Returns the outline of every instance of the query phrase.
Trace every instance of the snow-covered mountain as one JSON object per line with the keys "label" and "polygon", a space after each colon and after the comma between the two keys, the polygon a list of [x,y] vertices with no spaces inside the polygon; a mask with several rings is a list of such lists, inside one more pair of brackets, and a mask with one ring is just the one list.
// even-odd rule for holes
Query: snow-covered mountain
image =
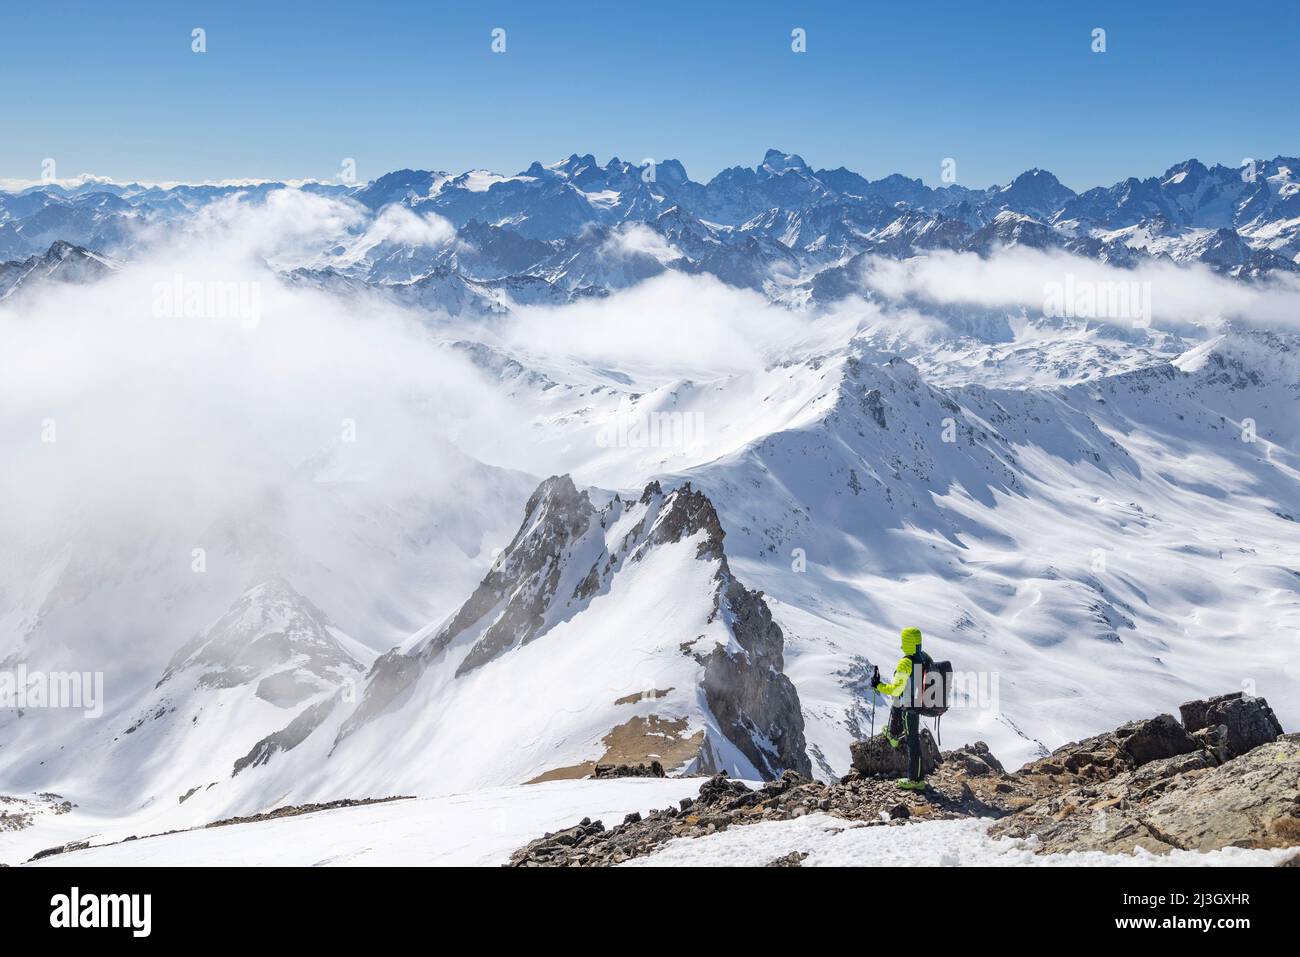
{"label": "snow-covered mountain", "polygon": [[[266,761],[276,748],[286,746],[274,734],[286,727],[299,727],[354,688],[374,654],[332,626],[320,611],[279,576],[250,587],[219,620],[176,652],[151,693],[136,701],[120,725],[101,726],[94,735],[82,734],[75,747],[75,773],[95,781],[102,801],[117,787],[113,798],[123,803],[146,802],[164,793],[182,804],[198,791],[217,782],[191,780],[196,755],[203,755],[206,768],[230,765],[234,772]],[[133,768],[134,774],[122,775],[122,768]]]}
{"label": "snow-covered mountain", "polygon": [[96,281],[117,268],[117,264],[82,247],[59,240],[52,243],[44,253],[32,256],[20,261],[0,262],[0,301],[6,300],[24,290],[30,290],[45,282],[63,282],[82,283]]}
{"label": "snow-covered mountain", "polygon": [[[756,167],[729,167],[705,183],[693,182],[677,160],[632,164],[615,157],[602,166],[590,153],[547,165],[535,162],[517,175],[400,170],[363,185],[307,184],[297,188],[344,205],[349,221],[345,235],[332,237],[311,256],[292,265],[296,278],[328,287],[348,283],[380,287],[405,302],[461,314],[499,313],[514,304],[563,303],[623,288],[664,270],[710,274],[733,286],[761,291],[776,300],[790,301],[789,284],[813,290],[811,300],[825,302],[861,289],[848,265],[863,255],[905,258],[934,248],[987,254],[1001,246],[1060,249],[1124,267],[1150,261],[1200,262],[1225,275],[1247,279],[1300,270],[1300,159],[1282,156],[1236,168],[1184,160],[1157,176],[1074,193],[1046,170],[1028,170],[1004,186],[931,188],[896,174],[872,181],[846,169],[813,170],[797,155],[770,149]],[[0,196],[0,257],[26,261],[64,240],[116,259],[142,255],[188,217],[235,200],[264,201],[286,185],[152,187],[90,183],[69,190],[52,183]]]}
{"label": "snow-covered mountain", "polygon": [[[711,501],[687,484],[666,493],[654,482],[634,501],[615,496],[601,508],[565,476],[546,480],[529,499],[519,532],[463,606],[439,627],[381,658],[371,672],[358,709],[339,727],[336,751],[355,760],[384,741],[387,748],[436,756],[442,780],[469,779],[480,785],[516,779],[551,779],[589,774],[595,763],[660,762],[669,770],[727,771],[748,778],[772,778],[788,767],[809,771],[797,694],[783,671],[783,636],[762,599],[733,576],[724,553],[724,534]],[[534,737],[534,746],[521,755],[515,743],[523,736]],[[514,700],[509,710],[498,707],[503,695]]]}

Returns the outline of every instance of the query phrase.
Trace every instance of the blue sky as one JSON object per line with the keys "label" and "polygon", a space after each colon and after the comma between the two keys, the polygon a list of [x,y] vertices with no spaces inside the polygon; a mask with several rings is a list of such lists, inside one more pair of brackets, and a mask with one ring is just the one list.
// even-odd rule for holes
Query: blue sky
{"label": "blue sky", "polygon": [[[1211,163],[1300,153],[1300,109],[1295,70],[1300,58],[1300,2],[1258,5],[1036,2],[677,3],[578,3],[75,3],[10,5],[0,31],[0,178],[38,178],[43,158],[53,157],[61,178],[88,171],[121,180],[334,177],[344,157],[354,157],[361,180],[401,167],[519,171],[535,158],[549,162],[576,151],[633,160],[679,158],[694,179],[706,179],[727,165],[755,165],[769,146],[800,153],[813,167],[847,166],[872,177],[898,171],[936,184],[944,157],[956,158],[958,182],[973,187],[1004,181],[1030,166],[1048,168],[1075,189],[1158,172],[1191,155]],[[490,30],[506,29],[506,54],[490,52]],[[207,30],[207,53],[191,53],[192,28]],[[791,52],[791,29],[807,30],[807,53]],[[1092,28],[1106,29],[1107,52],[1090,51]]]}

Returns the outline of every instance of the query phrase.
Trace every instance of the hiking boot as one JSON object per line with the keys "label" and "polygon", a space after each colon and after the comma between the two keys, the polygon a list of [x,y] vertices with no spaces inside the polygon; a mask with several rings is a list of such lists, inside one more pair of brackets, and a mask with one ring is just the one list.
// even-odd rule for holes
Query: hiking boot
{"label": "hiking boot", "polygon": [[907,778],[897,779],[896,785],[900,789],[907,790],[922,791],[927,787],[926,782],[922,780],[915,781]]}

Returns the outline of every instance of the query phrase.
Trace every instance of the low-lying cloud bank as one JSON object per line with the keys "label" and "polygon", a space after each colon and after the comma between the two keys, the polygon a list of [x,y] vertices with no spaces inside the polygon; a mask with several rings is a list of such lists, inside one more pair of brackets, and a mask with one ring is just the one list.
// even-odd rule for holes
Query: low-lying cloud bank
{"label": "low-lying cloud bank", "polygon": [[[223,610],[255,571],[302,570],[304,575],[356,578],[355,614],[387,599],[368,562],[420,551],[425,540],[454,541],[470,557],[480,549],[467,516],[500,511],[500,489],[484,486],[481,468],[453,448],[458,434],[486,428],[504,409],[487,379],[462,353],[443,347],[419,318],[378,300],[364,310],[326,293],[281,280],[266,260],[304,255],[345,223],[336,204],[300,193],[289,208],[278,200],[208,212],[141,259],[90,285],[36,285],[0,306],[0,570],[0,661],[23,649],[24,637],[37,628],[47,652],[51,629],[77,649],[74,665],[149,669]],[[240,552],[267,558],[232,569],[223,556]],[[59,607],[71,610],[61,619],[42,610],[51,588]],[[439,588],[437,567],[425,571],[429,592]],[[358,637],[381,646],[392,637],[378,632]],[[200,622],[182,613],[201,605]]]}
{"label": "low-lying cloud bank", "polygon": [[[1072,317],[1112,321],[1146,318],[1151,325],[1174,328],[1197,326],[1212,329],[1225,318],[1258,324],[1294,327],[1300,323],[1300,279],[1284,274],[1249,284],[1219,275],[1202,264],[1179,265],[1170,261],[1153,261],[1127,270],[1069,253],[1012,247],[983,258],[973,253],[942,251],[904,261],[876,258],[865,263],[863,281],[867,288],[885,299],[925,306],[971,306],[992,309],[1025,310],[1028,315],[1057,315],[1062,307]],[[1114,315],[1108,309],[1127,288],[1133,298],[1144,297],[1149,307],[1149,316]]]}

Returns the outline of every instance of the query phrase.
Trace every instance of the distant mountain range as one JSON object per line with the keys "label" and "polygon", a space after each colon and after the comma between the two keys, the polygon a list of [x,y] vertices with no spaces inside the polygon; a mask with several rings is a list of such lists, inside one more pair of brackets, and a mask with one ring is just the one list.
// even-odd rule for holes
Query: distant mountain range
{"label": "distant mountain range", "polygon": [[[521,303],[560,303],[617,290],[666,271],[713,275],[728,285],[760,291],[774,301],[796,306],[836,300],[856,290],[864,256],[905,258],[936,249],[986,253],[1005,245],[1064,250],[1123,267],[1155,259],[1203,263],[1220,274],[1246,279],[1300,270],[1300,158],[1281,156],[1238,169],[1186,159],[1158,177],[1133,179],[1075,194],[1048,171],[1031,169],[1004,186],[976,189],[955,185],[934,188],[897,174],[873,181],[845,168],[813,170],[797,155],[770,149],[756,167],[729,167],[705,183],[692,181],[678,160],[638,165],[614,158],[602,165],[589,153],[546,165],[537,162],[512,177],[478,170],[461,173],[403,169],[361,185],[309,183],[296,188],[353,205],[358,225],[316,256],[285,271],[295,280],[340,290],[378,285],[402,301],[459,313],[499,312]],[[16,273],[18,264],[47,255],[55,242],[73,243],[101,257],[129,259],[142,253],[147,235],[212,203],[240,194],[255,202],[286,184],[156,186],[87,182],[72,188],[51,184],[0,195],[0,261],[0,275]],[[433,213],[451,227],[428,237],[373,228],[394,204],[426,219]]]}

